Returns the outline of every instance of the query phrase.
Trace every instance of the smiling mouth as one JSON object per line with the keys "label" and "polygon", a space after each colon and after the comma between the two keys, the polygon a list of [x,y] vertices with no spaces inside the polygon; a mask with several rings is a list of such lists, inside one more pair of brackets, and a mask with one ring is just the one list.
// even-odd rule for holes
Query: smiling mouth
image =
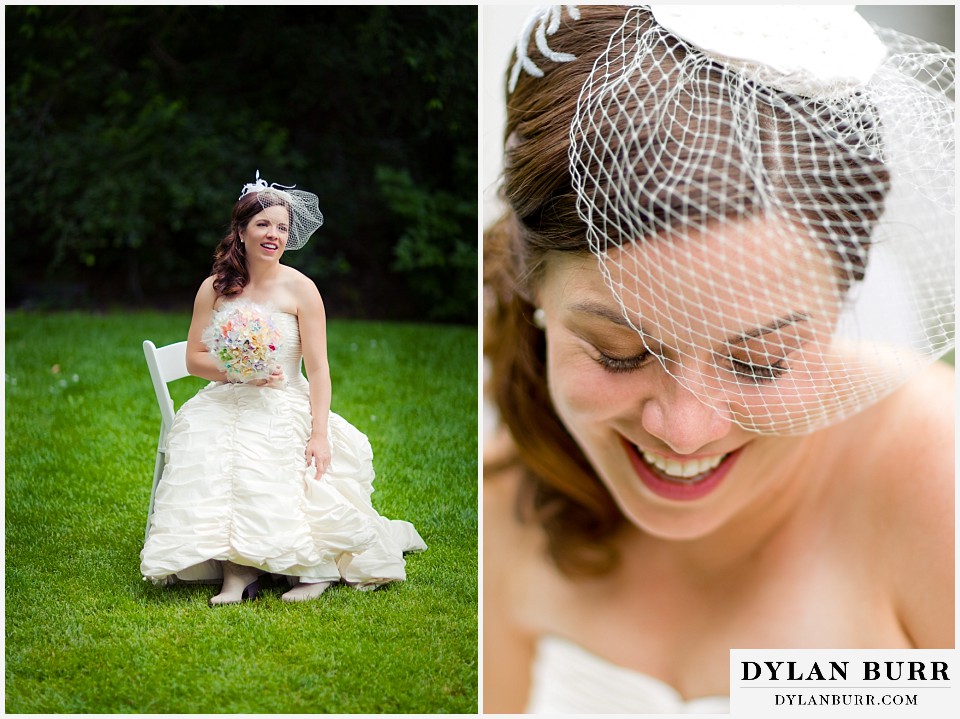
{"label": "smiling mouth", "polygon": [[279,246],[273,243],[261,243],[261,245],[260,246],[266,249],[271,250],[277,250]]}
{"label": "smiling mouth", "polygon": [[683,461],[668,459],[652,453],[642,450],[634,445],[635,450],[640,453],[643,459],[650,469],[657,472],[664,480],[692,484],[703,479],[720,465],[722,461],[728,457],[729,453],[706,458]]}
{"label": "smiling mouth", "polygon": [[656,495],[673,500],[694,500],[705,496],[715,489],[729,472],[741,454],[742,447],[729,453],[682,461],[664,457],[642,449],[625,439],[621,438],[631,464],[636,474],[643,484]]}

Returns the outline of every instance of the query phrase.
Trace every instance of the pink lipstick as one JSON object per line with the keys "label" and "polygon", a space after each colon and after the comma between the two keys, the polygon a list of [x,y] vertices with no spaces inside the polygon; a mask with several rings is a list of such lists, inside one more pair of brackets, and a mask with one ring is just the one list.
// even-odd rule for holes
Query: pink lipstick
{"label": "pink lipstick", "polygon": [[735,464],[743,448],[730,452],[715,468],[700,475],[690,478],[670,478],[663,473],[652,467],[644,460],[636,446],[622,437],[620,437],[635,472],[644,485],[657,496],[674,501],[693,501],[707,496],[719,485]]}

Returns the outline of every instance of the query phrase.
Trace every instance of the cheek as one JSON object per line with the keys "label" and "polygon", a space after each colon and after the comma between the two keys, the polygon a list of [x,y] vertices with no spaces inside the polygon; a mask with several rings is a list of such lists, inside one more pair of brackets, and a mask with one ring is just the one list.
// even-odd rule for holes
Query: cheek
{"label": "cheek", "polygon": [[604,370],[593,360],[578,349],[569,347],[552,347],[548,341],[547,360],[548,384],[551,398],[559,415],[568,424],[590,421],[602,421],[618,414],[627,401],[629,385],[625,383],[627,375],[612,375]]}

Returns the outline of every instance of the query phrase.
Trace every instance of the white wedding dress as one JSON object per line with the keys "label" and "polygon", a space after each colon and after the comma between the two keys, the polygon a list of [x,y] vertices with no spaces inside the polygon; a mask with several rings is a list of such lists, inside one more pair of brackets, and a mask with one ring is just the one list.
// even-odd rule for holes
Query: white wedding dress
{"label": "white wedding dress", "polygon": [[539,714],[704,714],[729,713],[729,697],[719,696],[684,699],[676,689],[659,679],[613,663],[564,638],[548,634],[539,640],[531,677],[531,689],[526,713]]}
{"label": "white wedding dress", "polygon": [[222,577],[219,562],[225,560],[308,582],[343,581],[359,589],[372,589],[382,584],[405,579],[404,552],[425,550],[427,546],[411,523],[383,518],[372,506],[374,472],[371,447],[366,436],[339,415],[330,412],[328,435],[332,456],[327,472],[317,481],[305,464],[304,449],[312,428],[308,384],[301,372],[302,356],[297,316],[278,312],[271,315],[283,337],[280,360],[288,383],[281,389],[237,383],[211,382],[180,408],[168,435],[167,462],[157,489],[147,538],[141,554],[141,574],[156,583],[180,581],[216,582]]}

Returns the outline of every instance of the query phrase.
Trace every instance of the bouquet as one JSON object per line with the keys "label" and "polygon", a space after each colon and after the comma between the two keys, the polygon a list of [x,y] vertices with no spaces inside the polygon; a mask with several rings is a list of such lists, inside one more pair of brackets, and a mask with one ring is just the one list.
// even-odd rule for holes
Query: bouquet
{"label": "bouquet", "polygon": [[268,378],[272,370],[279,365],[279,354],[282,338],[268,311],[254,303],[246,302],[234,302],[214,312],[211,324],[203,331],[202,340],[231,382],[246,382]]}

